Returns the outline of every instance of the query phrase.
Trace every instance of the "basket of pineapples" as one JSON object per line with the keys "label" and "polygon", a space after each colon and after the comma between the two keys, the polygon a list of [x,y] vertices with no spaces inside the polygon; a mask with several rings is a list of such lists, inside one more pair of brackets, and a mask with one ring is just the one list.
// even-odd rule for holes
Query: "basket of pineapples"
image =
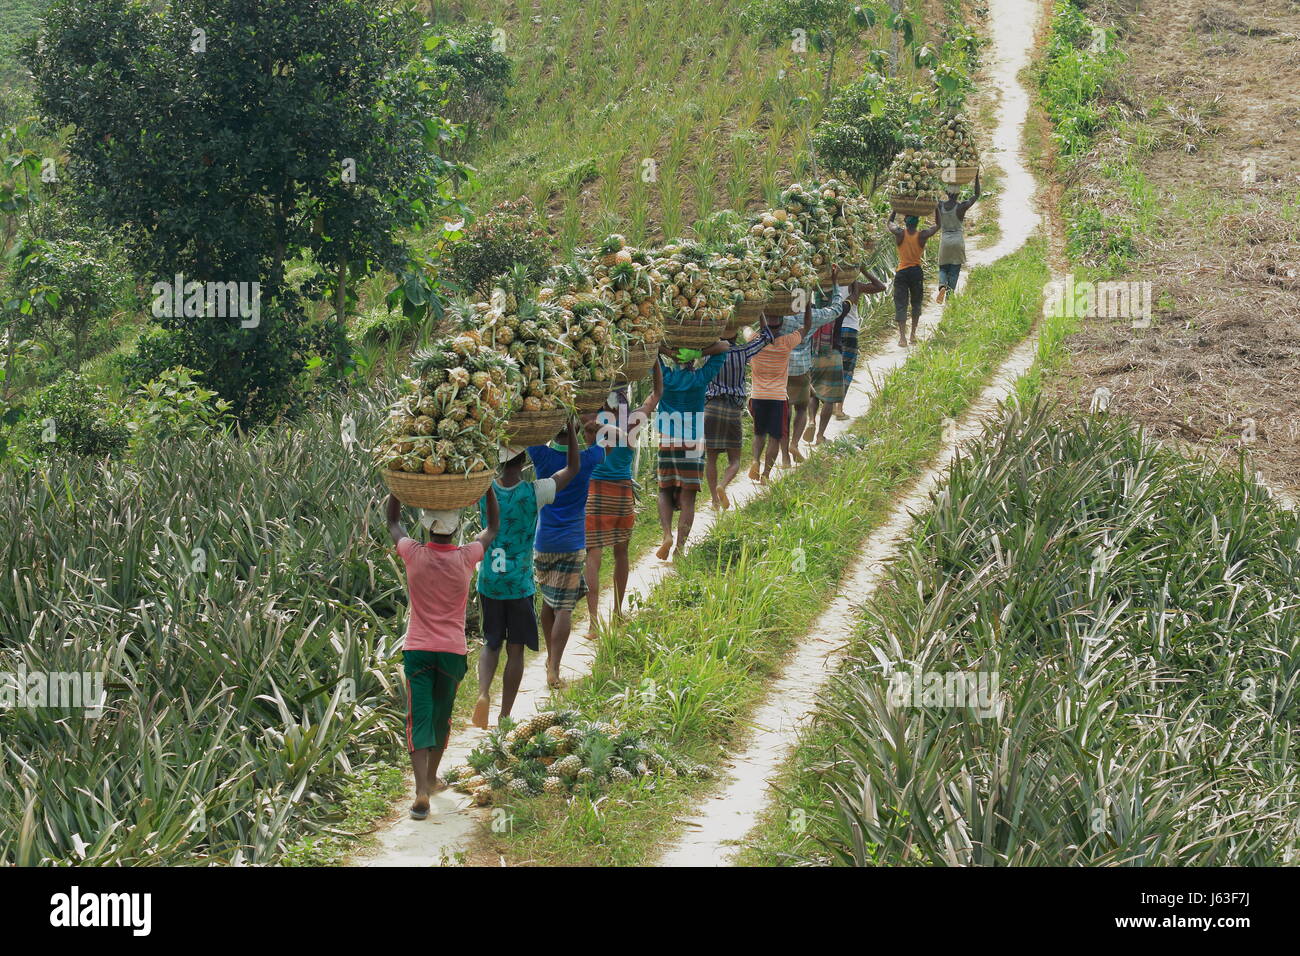
{"label": "basket of pineapples", "polygon": [[474,804],[484,807],[495,800],[578,793],[593,796],[609,791],[609,787],[643,777],[707,779],[711,774],[709,767],[682,762],[642,734],[609,722],[583,720],[573,711],[544,711],[514,725],[505,720],[502,727],[489,732],[463,765],[451,768],[446,774],[447,783],[456,791],[468,795]]}
{"label": "basket of pineapples", "polygon": [[750,253],[760,264],[761,272],[769,290],[764,310],[767,314],[791,315],[796,294],[810,290],[816,278],[816,268],[812,262],[812,248],[795,221],[785,209],[776,208],[751,219],[745,243]]}
{"label": "basket of pineapples", "polygon": [[708,251],[700,244],[683,242],[666,245],[654,254],[656,264],[665,281],[661,302],[664,315],[664,340],[671,349],[691,348],[702,349],[718,341],[732,313],[732,306],[710,270]]}
{"label": "basket of pineapples", "polygon": [[384,482],[403,504],[434,510],[454,510],[470,506],[479,499],[491,482],[504,418],[517,397],[522,378],[512,361],[482,344],[476,332],[465,331],[419,352],[412,358],[416,376],[403,381],[401,395],[391,408],[375,453]]}
{"label": "basket of pineapples", "polygon": [[936,204],[945,197],[945,185],[941,177],[944,166],[942,158],[931,149],[908,147],[898,153],[886,173],[884,188],[889,197],[891,209],[898,214],[921,216],[934,212]]}
{"label": "basket of pineapples", "polygon": [[943,162],[941,177],[945,184],[965,185],[973,182],[979,170],[980,158],[972,127],[964,114],[956,113],[945,121],[932,136],[932,148],[939,155]]}
{"label": "basket of pineapples", "polygon": [[554,303],[538,301],[525,274],[513,274],[503,278],[492,295],[492,301],[454,309],[463,325],[480,329],[483,342],[516,362],[521,376],[521,397],[507,417],[503,426],[506,443],[513,446],[544,444],[556,436],[574,409],[576,398],[571,360],[573,353],[567,342],[569,312]]}
{"label": "basket of pineapples", "polygon": [[732,304],[733,312],[723,332],[723,338],[732,338],[740,328],[756,321],[763,311],[770,293],[763,271],[763,265],[757,257],[752,254],[743,242],[731,243],[711,259],[710,268],[718,283]]}
{"label": "basket of pineapples", "polygon": [[593,293],[580,296],[571,309],[567,341],[575,353],[574,372],[576,396],[575,403],[579,414],[594,412],[603,407],[627,358],[627,337],[614,325],[614,307]]}
{"label": "basket of pineapples", "polygon": [[838,234],[834,227],[832,199],[824,196],[821,184],[813,182],[808,184],[794,183],[780,194],[777,209],[784,209],[797,224],[811,247],[811,260],[820,280],[824,276],[828,276],[832,266],[844,260]]}
{"label": "basket of pineapples", "polygon": [[615,327],[626,336],[628,346],[625,359],[616,376],[618,381],[633,382],[645,377],[655,364],[659,344],[664,340],[664,323],[660,295],[665,282],[647,251],[629,247],[621,235],[611,235],[601,245],[592,263],[592,276],[597,293],[615,308]]}
{"label": "basket of pineapples", "polygon": [[[875,247],[875,237],[879,227],[878,217],[870,200],[854,187],[836,179],[830,179],[821,185],[821,195],[830,213],[832,225],[831,230],[836,239],[839,252],[840,271],[837,280],[841,285],[854,281],[860,274]],[[819,280],[824,288],[828,288],[830,283],[829,267],[819,270]]]}

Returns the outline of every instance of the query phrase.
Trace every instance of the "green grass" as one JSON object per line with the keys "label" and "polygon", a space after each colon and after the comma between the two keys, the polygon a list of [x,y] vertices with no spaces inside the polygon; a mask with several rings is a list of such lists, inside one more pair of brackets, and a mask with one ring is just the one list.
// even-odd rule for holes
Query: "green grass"
{"label": "green grass", "polygon": [[[1042,408],[1009,412],[956,467],[866,612],[863,627],[783,781],[782,797],[744,861],[895,865],[1268,865],[1293,862],[1299,841],[1295,737],[1300,669],[1296,590],[1300,518],[1276,507],[1244,471],[1193,464],[1145,439],[1132,425],[1100,415],[1062,421]],[[1001,707],[991,719],[964,707],[890,705],[884,661],[930,673],[981,671],[999,674]]]}
{"label": "green grass", "polygon": [[[886,382],[870,410],[840,439],[818,450],[810,464],[777,482],[763,498],[719,521],[712,535],[684,556],[678,574],[657,587],[636,616],[601,641],[591,677],[562,694],[563,703],[587,714],[653,732],[692,759],[716,765],[745,729],[745,720],[763,696],[767,682],[834,593],[845,570],[906,484],[939,448],[944,420],[962,413],[1011,346],[1025,335],[1035,319],[1046,274],[1042,244],[1036,241],[1017,254],[973,273],[968,291],[948,305],[941,327]],[[599,800],[517,802],[508,808],[513,832],[494,837],[512,860],[556,864],[643,863],[673,831],[665,823],[687,811],[702,789],[700,784],[643,782]]]}

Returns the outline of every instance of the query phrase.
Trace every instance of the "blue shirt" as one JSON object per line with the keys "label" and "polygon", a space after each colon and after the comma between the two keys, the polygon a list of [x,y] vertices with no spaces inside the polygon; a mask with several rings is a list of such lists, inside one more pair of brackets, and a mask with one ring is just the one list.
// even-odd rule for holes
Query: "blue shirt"
{"label": "blue shirt", "polygon": [[635,456],[635,449],[626,445],[619,445],[606,450],[605,460],[594,469],[591,476],[592,480],[605,480],[609,481],[632,480],[632,467]]}
{"label": "blue shirt", "polygon": [[[606,453],[601,446],[591,446],[580,453],[580,471],[564,489],[557,491],[554,502],[541,508],[534,545],[536,552],[551,553],[564,553],[580,551],[586,548],[585,537],[586,505],[589,485],[594,469],[604,461]],[[548,446],[530,446],[528,452],[538,478],[550,477],[566,466],[567,452]]]}
{"label": "blue shirt", "polygon": [[720,373],[726,362],[726,353],[712,355],[700,369],[669,367],[661,356],[660,363],[663,370],[664,389],[656,414],[656,426],[661,438],[670,439],[675,443],[682,442],[692,443],[701,440],[703,435],[702,420],[707,388],[711,381]]}

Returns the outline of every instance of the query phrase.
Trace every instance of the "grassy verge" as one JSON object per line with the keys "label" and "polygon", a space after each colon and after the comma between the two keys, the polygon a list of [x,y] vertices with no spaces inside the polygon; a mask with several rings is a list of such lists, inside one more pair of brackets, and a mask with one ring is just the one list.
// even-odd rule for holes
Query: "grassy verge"
{"label": "grassy verge", "polygon": [[[785,777],[783,798],[745,862],[829,862],[853,865],[1273,865],[1292,861],[1299,841],[1294,722],[1300,715],[1296,579],[1300,518],[1279,510],[1244,473],[1196,466],[1146,440],[1133,426],[1098,415],[1063,423],[1040,407],[991,425],[978,447],[959,463],[869,608],[849,660],[830,686],[821,715]],[[943,696],[891,703],[885,661],[894,670],[931,675],[980,673],[996,676],[999,702],[990,715]]]}
{"label": "grassy verge", "polygon": [[[564,703],[588,716],[650,731],[693,759],[715,765],[743,731],[745,719],[763,695],[766,682],[814,621],[868,535],[877,527],[897,494],[938,449],[945,419],[964,410],[1011,346],[1025,335],[1035,319],[1046,274],[1041,243],[1035,241],[1017,254],[973,274],[968,292],[950,303],[938,332],[887,380],[872,407],[843,438],[818,451],[811,465],[791,474],[743,511],[723,517],[710,537],[684,557],[678,574],[656,589],[635,618],[600,642],[592,676],[564,693]],[[492,850],[507,853],[514,862],[609,864],[644,863],[706,784],[641,779],[599,799],[536,798],[508,803],[509,832],[484,835]]]}

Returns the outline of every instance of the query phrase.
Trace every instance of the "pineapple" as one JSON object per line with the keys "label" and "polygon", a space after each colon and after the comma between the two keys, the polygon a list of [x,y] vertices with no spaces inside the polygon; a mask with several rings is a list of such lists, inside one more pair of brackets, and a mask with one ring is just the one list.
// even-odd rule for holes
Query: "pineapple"
{"label": "pineapple", "polygon": [[616,783],[623,783],[630,782],[633,778],[633,774],[625,768],[620,766],[617,766],[611,769],[610,776],[611,780]]}
{"label": "pineapple", "polygon": [[528,782],[521,777],[517,777],[509,781],[507,789],[512,796],[521,797],[531,796],[531,791]]}
{"label": "pineapple", "polygon": [[583,768],[581,758],[575,754],[570,754],[553,765],[553,769],[560,775],[567,778],[576,777]]}
{"label": "pineapple", "polygon": [[490,787],[482,786],[475,789],[471,792],[472,799],[474,804],[480,806],[486,806],[491,802],[492,796],[492,791]]}
{"label": "pineapple", "polygon": [[552,794],[564,793],[566,790],[565,781],[559,776],[549,776],[544,779],[543,786],[543,793]]}

